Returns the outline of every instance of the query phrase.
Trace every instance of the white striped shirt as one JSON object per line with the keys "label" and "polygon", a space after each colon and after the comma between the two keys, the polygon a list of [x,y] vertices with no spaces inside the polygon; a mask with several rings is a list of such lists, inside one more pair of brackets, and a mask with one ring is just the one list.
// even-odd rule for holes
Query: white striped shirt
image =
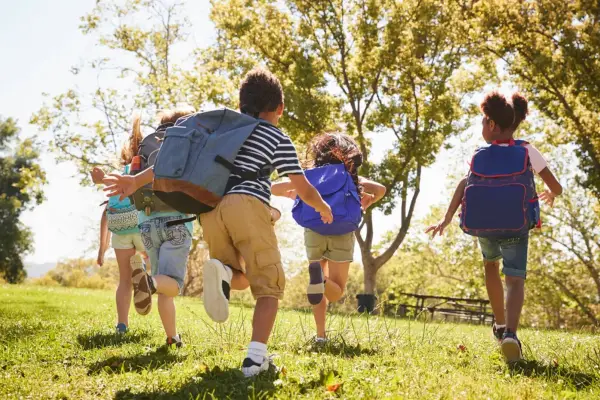
{"label": "white striped shirt", "polygon": [[[290,174],[305,174],[299,162],[296,150],[289,137],[274,126],[262,121],[248,138],[240,150],[234,162],[235,166],[241,168],[245,171],[256,172],[267,166],[271,166],[277,171],[279,176],[283,177]],[[240,175],[232,174],[230,179],[236,184],[226,193],[248,194],[256,197],[266,203],[270,203],[271,189],[270,177],[262,177],[256,180],[247,180],[237,183],[235,179],[241,179]]]}

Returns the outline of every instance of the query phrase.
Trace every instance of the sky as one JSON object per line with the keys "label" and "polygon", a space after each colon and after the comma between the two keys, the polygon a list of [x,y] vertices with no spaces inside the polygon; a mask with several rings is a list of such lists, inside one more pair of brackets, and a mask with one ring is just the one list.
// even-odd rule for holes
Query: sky
{"label": "sky", "polygon": [[[36,127],[28,124],[31,115],[43,106],[45,93],[52,97],[82,83],[70,71],[71,67],[96,57],[102,51],[96,45],[94,37],[84,36],[79,30],[80,17],[91,11],[95,4],[95,0],[64,0],[53,2],[38,0],[22,0],[17,2],[0,1],[0,15],[7,16],[0,25],[0,54],[5,55],[0,67],[0,116],[17,118],[23,137],[36,137],[43,145],[41,164],[46,171],[49,184],[45,188],[46,201],[32,211],[24,212],[22,220],[34,233],[34,251],[26,257],[26,263],[51,263],[62,259],[89,256],[95,257],[100,209],[99,205],[103,200],[103,194],[93,187],[82,187],[74,176],[74,166],[67,162],[58,162],[53,154],[46,149],[51,134],[38,131]],[[478,141],[478,127],[473,126],[463,137],[469,140],[454,140],[458,147],[451,151],[443,151],[434,165],[424,171],[422,189],[416,211],[416,218],[424,217],[432,205],[446,202],[447,185],[444,180],[454,156]],[[191,34],[190,41],[195,46],[208,46],[215,34],[209,18],[209,2],[205,0],[188,1]],[[376,232],[382,234],[398,225],[399,219],[397,213],[387,217],[379,215],[375,218]],[[374,143],[372,155],[375,159],[383,154],[391,141],[392,135],[379,135]],[[277,199],[274,204],[288,211],[291,206],[291,200]],[[90,89],[96,84],[92,81]]]}

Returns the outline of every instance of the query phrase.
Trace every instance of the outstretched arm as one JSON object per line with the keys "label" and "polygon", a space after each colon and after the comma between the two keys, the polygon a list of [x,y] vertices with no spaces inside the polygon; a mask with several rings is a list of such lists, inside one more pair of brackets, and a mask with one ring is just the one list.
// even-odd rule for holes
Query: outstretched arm
{"label": "outstretched arm", "polygon": [[153,168],[148,168],[143,172],[135,176],[118,174],[110,174],[102,180],[105,185],[104,191],[107,192],[107,197],[120,196],[120,200],[122,200],[129,196],[133,195],[134,192],[140,188],[152,182],[154,178]]}
{"label": "outstretched arm", "polygon": [[108,229],[107,223],[106,208],[105,208],[102,213],[101,221],[100,226],[100,245],[98,253],[97,264],[100,266],[102,266],[104,262],[104,257],[105,253],[108,248],[109,237],[110,233]]}
{"label": "outstretched arm", "polygon": [[542,179],[548,188],[549,189],[540,194],[539,198],[552,207],[555,197],[556,197],[562,194],[563,190],[562,186],[548,167],[539,172],[539,174]]}
{"label": "outstretched arm", "polygon": [[283,197],[287,197],[293,199],[297,198],[297,194],[293,187],[291,181],[287,180],[272,184],[271,189],[273,195]]}
{"label": "outstretched arm", "polygon": [[359,175],[359,182],[363,188],[363,195],[361,199],[361,203],[363,210],[367,210],[371,205],[377,202],[383,198],[386,192],[386,187],[381,184],[363,177]]}
{"label": "outstretched arm", "polygon": [[425,233],[432,233],[432,239],[439,233],[440,237],[443,233],[445,228],[449,225],[453,218],[461,203],[463,198],[467,180],[465,176],[459,183],[455,191],[449,206],[445,215],[443,219],[436,224],[430,226],[426,229]]}
{"label": "outstretched arm", "polygon": [[294,174],[289,176],[291,189],[295,191],[302,201],[320,213],[322,221],[327,224],[330,224],[333,220],[332,212],[330,207],[322,198],[316,189],[311,185],[303,174]]}

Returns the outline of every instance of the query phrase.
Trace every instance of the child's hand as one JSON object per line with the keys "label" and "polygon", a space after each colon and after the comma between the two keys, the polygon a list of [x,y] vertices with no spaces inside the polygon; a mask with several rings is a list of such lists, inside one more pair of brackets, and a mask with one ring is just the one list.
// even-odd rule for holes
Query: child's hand
{"label": "child's hand", "polygon": [[297,196],[297,194],[296,190],[290,190],[285,192],[285,197],[289,198],[293,200],[296,200]]}
{"label": "child's hand", "polygon": [[120,200],[122,200],[129,196],[131,196],[137,189],[135,178],[134,176],[125,175],[117,174],[110,174],[102,180],[105,185],[104,191],[107,192],[107,197],[118,196]]}
{"label": "child's hand", "polygon": [[361,206],[364,211],[366,211],[371,205],[375,203],[375,197],[373,194],[367,193],[363,193],[363,195],[361,199]]}
{"label": "child's hand", "polygon": [[425,233],[429,233],[432,232],[432,240],[439,233],[440,237],[443,233],[445,228],[449,225],[451,221],[447,218],[444,218],[436,224],[430,226],[426,229]]}
{"label": "child's hand", "polygon": [[327,203],[323,202],[322,208],[315,210],[319,212],[323,223],[327,224],[331,224],[333,221],[333,217],[332,212],[330,207]]}
{"label": "child's hand", "polygon": [[94,167],[91,173],[92,182],[95,184],[101,184],[104,177],[105,177],[105,173],[101,168],[95,167]]}
{"label": "child's hand", "polygon": [[100,249],[98,254],[97,261],[97,265],[101,267],[103,266],[104,262],[104,252],[101,250]]}
{"label": "child's hand", "polygon": [[544,192],[539,195],[539,199],[543,201],[551,207],[553,207],[554,200],[556,196],[549,190],[545,190]]}

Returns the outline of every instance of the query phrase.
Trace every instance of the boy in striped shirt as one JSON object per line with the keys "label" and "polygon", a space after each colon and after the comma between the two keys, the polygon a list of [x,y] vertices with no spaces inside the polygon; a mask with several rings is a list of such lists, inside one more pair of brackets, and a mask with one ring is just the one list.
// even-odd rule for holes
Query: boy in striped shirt
{"label": "boy in striped shirt", "polygon": [[[228,317],[229,290],[245,290],[249,285],[256,300],[252,338],[241,370],[248,378],[268,369],[270,364],[266,345],[276,318],[279,300],[284,296],[285,278],[270,208],[271,184],[269,176],[247,181],[238,175],[232,174],[228,183],[226,194],[214,210],[200,215],[204,238],[208,245],[211,259],[204,266],[204,304],[209,317],[218,322],[224,322]],[[308,182],[300,165],[295,148],[289,137],[278,129],[277,125],[283,113],[284,105],[283,92],[279,80],[271,73],[262,69],[255,69],[247,74],[241,85],[239,96],[241,112],[260,119],[260,123],[241,148],[234,162],[235,166],[251,173],[266,169],[275,169],[280,177],[287,176],[299,197],[318,212],[325,223],[331,223],[333,218],[330,207],[323,200],[315,188]]]}

